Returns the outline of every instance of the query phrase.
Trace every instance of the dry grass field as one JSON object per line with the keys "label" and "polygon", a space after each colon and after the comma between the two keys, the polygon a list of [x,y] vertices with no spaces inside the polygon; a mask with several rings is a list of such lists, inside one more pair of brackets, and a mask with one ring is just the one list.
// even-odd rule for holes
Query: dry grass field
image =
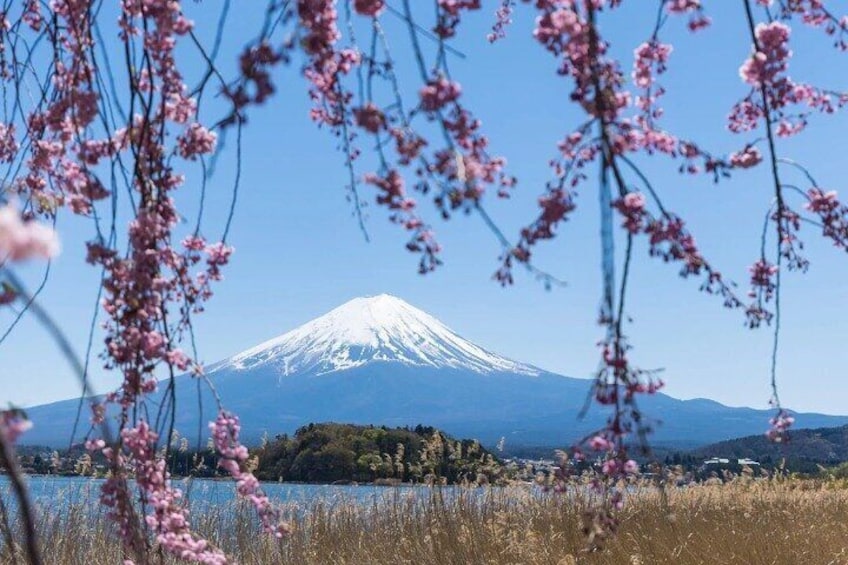
{"label": "dry grass field", "polygon": [[[577,495],[536,495],[521,487],[470,489],[442,497],[437,490],[417,500],[396,490],[384,503],[364,507],[342,501],[316,502],[307,508],[291,508],[294,533],[280,542],[258,536],[249,510],[237,505],[219,507],[193,518],[195,526],[244,565],[272,564],[433,565],[498,564],[532,565],[603,564],[800,564],[848,564],[848,488],[844,483],[796,480],[765,480],[739,479],[728,484],[664,489],[641,487],[628,498],[618,535],[601,550],[588,553],[581,527],[588,501]],[[122,561],[119,545],[103,515],[76,506],[60,518],[42,517],[38,525],[48,565],[114,565]],[[7,544],[2,547],[3,563],[14,563],[16,558]]]}

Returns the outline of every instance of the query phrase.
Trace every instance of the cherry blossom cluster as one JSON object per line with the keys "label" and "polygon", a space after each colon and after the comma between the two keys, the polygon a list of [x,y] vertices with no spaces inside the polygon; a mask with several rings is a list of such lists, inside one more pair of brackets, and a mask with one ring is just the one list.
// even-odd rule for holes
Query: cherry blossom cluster
{"label": "cherry blossom cluster", "polygon": [[435,203],[446,217],[452,210],[474,206],[481,200],[488,186],[498,186],[498,197],[508,197],[508,189],[515,185],[515,179],[505,173],[505,158],[488,155],[489,139],[480,133],[481,124],[459,101],[461,91],[458,84],[441,77],[436,77],[428,82],[420,91],[421,107],[428,119],[439,124],[448,140],[445,148],[435,151],[427,171],[434,176],[442,189],[435,199]]}
{"label": "cherry blossom cluster", "polygon": [[170,553],[185,561],[200,563],[207,565],[222,565],[228,563],[226,556],[218,549],[211,546],[209,542],[194,535],[190,530],[189,513],[182,500],[182,491],[172,486],[164,458],[156,454],[158,435],[152,431],[146,422],[141,421],[136,426],[122,430],[121,437],[124,449],[127,453],[128,462],[134,469],[134,477],[137,487],[144,494],[142,499],[151,510],[145,518],[146,524],[155,532],[158,545]]}
{"label": "cherry blossom cluster", "polygon": [[823,30],[828,36],[834,37],[834,46],[843,51],[848,50],[848,41],[845,40],[848,33],[848,16],[838,17],[829,10],[823,0],[779,0],[775,2],[771,0],[758,0],[761,5],[777,7],[777,14],[784,19],[789,19],[795,16],[799,16],[802,22],[806,25]]}
{"label": "cherry blossom cluster", "polygon": [[494,278],[503,286],[514,284],[513,266],[516,262],[526,264],[531,260],[531,247],[541,240],[552,239],[556,234],[556,228],[562,222],[567,221],[569,215],[576,207],[574,200],[574,195],[571,191],[557,187],[550,190],[538,200],[541,213],[534,223],[522,229],[519,243],[502,255],[500,268],[494,273]]}
{"label": "cherry blossom cluster", "polygon": [[769,420],[771,427],[766,433],[766,437],[772,441],[777,442],[783,442],[788,440],[788,431],[794,423],[795,418],[789,414],[786,410],[779,409],[777,414]]}
{"label": "cherry blossom cluster", "polygon": [[[336,49],[335,45],[341,36],[337,26],[338,14],[333,0],[302,0],[297,3],[301,27],[306,31],[302,41],[302,48],[310,58],[310,63],[303,73],[311,84],[309,95],[315,103],[310,115],[316,123],[329,126],[339,135],[343,135],[341,128],[348,123],[347,107],[353,95],[342,86],[341,78],[361,63],[361,57],[358,51],[351,49]],[[348,158],[352,159],[356,156],[348,154]]]}
{"label": "cherry blossom cluster", "polygon": [[661,117],[661,111],[655,107],[658,97],[664,93],[664,89],[658,86],[652,91],[656,81],[656,77],[667,70],[667,62],[672,51],[672,45],[660,43],[655,38],[647,42],[643,43],[634,50],[635,59],[634,68],[632,78],[635,86],[644,90],[644,94],[636,98],[636,105],[648,114],[648,118],[657,118]]}
{"label": "cherry blossom cluster", "polygon": [[248,458],[248,449],[239,442],[240,425],[238,417],[225,411],[221,411],[215,421],[209,424],[214,448],[220,457],[218,465],[224,470],[235,480],[238,494],[249,501],[255,509],[265,532],[278,538],[282,537],[290,531],[290,525],[283,520],[279,508],[273,505],[265,493],[261,489],[258,481],[254,475],[244,469],[244,465]]}
{"label": "cherry blossom cluster", "polygon": [[704,276],[700,290],[710,294],[716,294],[722,298],[725,308],[740,308],[743,304],[730,283],[726,282],[721,274],[702,255],[693,236],[687,229],[684,221],[678,216],[663,210],[659,216],[654,216],[647,208],[647,201],[643,194],[638,192],[629,192],[622,197],[613,201],[612,205],[619,213],[623,220],[621,226],[632,235],[643,234],[647,236],[649,245],[649,254],[666,262],[681,262],[679,275],[684,278],[692,276]]}
{"label": "cherry blossom cluster", "polygon": [[223,127],[238,123],[245,123],[247,119],[244,111],[249,105],[261,105],[275,93],[275,87],[272,81],[270,71],[276,65],[287,61],[286,50],[282,48],[276,49],[264,39],[257,44],[246,46],[239,59],[239,79],[236,85],[224,85],[223,94],[232,102],[232,112],[221,122]]}
{"label": "cherry blossom cluster", "polygon": [[[612,479],[633,476],[638,474],[639,470],[639,465],[635,460],[626,458],[622,461],[622,457],[608,456],[611,453],[615,454],[616,442],[608,439],[603,435],[594,435],[586,443],[587,447],[593,452],[602,454],[604,459],[600,469],[603,476]],[[616,490],[613,494],[610,502],[617,511],[623,508],[624,502],[621,490]],[[604,488],[601,480],[595,479],[592,483],[593,488],[599,492]],[[580,452],[581,456],[585,457],[586,453]]]}
{"label": "cherry blossom cluster", "polygon": [[[640,394],[654,394],[665,385],[661,380],[654,380],[652,373],[632,367],[627,355],[631,347],[623,336],[613,335],[599,343],[602,353],[602,365],[595,383],[595,398],[600,405],[617,405],[621,403],[628,405],[632,405],[636,396]],[[608,432],[617,438],[624,436],[633,431],[630,427],[633,423],[620,419],[614,419]]]}
{"label": "cherry blossom cluster", "polygon": [[780,251],[781,258],[785,260],[787,270],[805,272],[809,266],[809,260],[801,254],[804,248],[804,243],[800,238],[798,234],[801,228],[801,215],[784,204],[780,209],[775,211],[770,220],[776,224],[779,235]]}
{"label": "cherry blossom cluster", "polygon": [[495,16],[496,20],[492,27],[492,31],[487,36],[488,41],[492,43],[498,40],[506,37],[506,29],[512,22],[512,15],[515,4],[515,0],[501,0],[501,4],[496,11]]}
{"label": "cherry blossom cluster", "polygon": [[606,124],[614,123],[623,109],[630,103],[630,94],[621,88],[625,81],[622,73],[616,61],[605,56],[609,46],[600,36],[597,28],[590,19],[594,19],[596,8],[592,7],[592,2],[586,3],[586,9],[581,9],[581,3],[570,1],[565,2],[543,1],[536,3],[539,14],[533,34],[537,41],[548,51],[559,58],[560,64],[557,73],[572,78],[574,86],[570,97],[589,114],[600,119]]}
{"label": "cherry blossom cluster", "polygon": [[[67,50],[66,59],[57,62],[53,80],[55,96],[46,108],[38,107],[27,115],[26,133],[30,140],[25,172],[17,180],[15,190],[35,199],[38,211],[51,213],[59,206],[68,205],[74,213],[84,215],[91,214],[91,203],[105,198],[110,194],[91,169],[103,157],[114,154],[121,142],[120,135],[104,140],[95,140],[88,132],[98,115],[99,98],[93,83],[95,71],[90,54],[90,16],[86,2],[56,2],[54,8],[56,21],[59,25],[57,41]],[[40,27],[42,21],[34,17],[29,21]],[[5,159],[12,157],[7,150]]]}
{"label": "cherry blossom cluster", "polygon": [[[103,439],[91,440],[86,441],[86,448],[91,452],[100,451],[110,465],[111,470],[110,475],[102,485],[100,491],[100,504],[107,509],[107,516],[114,522],[120,539],[125,549],[137,556],[144,556],[148,548],[148,541],[140,529],[136,509],[133,502],[134,498],[127,475],[129,471],[127,463],[128,459],[123,450],[107,446]],[[127,559],[125,565],[133,564]]]}
{"label": "cherry blossom cluster", "polygon": [[[729,117],[729,128],[735,132],[746,132],[756,128],[760,120],[767,119],[777,125],[777,135],[785,137],[797,134],[806,127],[809,110],[815,110],[824,113],[831,113],[848,103],[848,94],[831,92],[807,84],[795,82],[786,75],[792,53],[789,47],[790,27],[782,21],[756,24],[755,33],[756,41],[752,55],[741,65],[739,73],[744,82],[752,86],[751,92],[734,106]],[[792,109],[799,105],[803,108],[797,111]],[[762,95],[763,101],[757,99]]]}
{"label": "cherry blossom cluster", "polygon": [[666,3],[666,8],[670,13],[681,14],[690,14],[688,26],[690,30],[694,32],[707,27],[711,24],[711,19],[705,13],[702,5],[701,0],[669,0]]}
{"label": "cherry blossom cluster", "polygon": [[613,202],[613,205],[619,213],[623,216],[624,220],[621,226],[626,230],[632,234],[638,233],[644,229],[646,220],[648,214],[645,208],[646,204],[646,200],[643,194],[639,192],[631,192]]}
{"label": "cherry blossom cluster", "polygon": [[18,261],[33,258],[47,259],[55,256],[59,250],[59,240],[53,229],[35,220],[24,221],[19,210],[12,203],[0,207],[0,264],[10,261]]}
{"label": "cherry blossom cluster", "polygon": [[836,191],[826,191],[814,187],[807,191],[808,202],[804,205],[806,209],[818,216],[822,226],[822,235],[831,240],[836,247],[848,251],[848,206],[840,202]]}
{"label": "cherry blossom cluster", "polygon": [[434,270],[441,262],[438,256],[441,248],[430,230],[414,212],[417,204],[414,200],[407,197],[405,189],[405,181],[396,169],[392,169],[383,177],[373,174],[365,174],[365,182],[374,186],[381,191],[376,200],[378,204],[384,205],[393,211],[390,220],[401,225],[413,234],[406,247],[411,251],[421,254],[421,261],[418,269],[422,274]]}
{"label": "cherry blossom cluster", "polygon": [[[606,541],[617,533],[621,521],[617,515],[624,506],[624,498],[627,481],[632,477],[637,477],[638,467],[635,461],[629,460],[636,469],[631,476],[619,474],[622,480],[615,480],[598,468],[611,460],[613,445],[601,436],[597,434],[590,439],[599,446],[601,453],[587,453],[579,448],[574,448],[572,458],[567,452],[558,451],[559,464],[543,484],[543,488],[552,490],[557,493],[567,493],[576,483],[581,490],[588,488],[604,503],[600,506],[583,513],[583,531],[589,552],[601,549]],[[577,465],[588,460],[588,455],[594,455],[593,470],[587,482],[585,473],[578,478],[576,471]],[[613,470],[608,465],[607,470]],[[616,468],[623,467],[616,464]]]}
{"label": "cherry blossom cluster", "polygon": [[762,161],[762,156],[759,150],[754,146],[748,146],[740,151],[732,153],[729,158],[729,161],[732,166],[743,169],[754,167]]}
{"label": "cherry blossom cluster", "polygon": [[482,0],[437,0],[439,9],[438,14],[438,21],[433,31],[440,37],[445,38],[453,37],[460,22],[462,12],[470,10],[479,10],[482,6]]}
{"label": "cherry blossom cluster", "polygon": [[20,436],[32,427],[32,423],[25,415],[22,411],[13,409],[0,411],[0,442],[8,446],[15,444]]}
{"label": "cherry blossom cluster", "polygon": [[[766,300],[771,298],[776,287],[773,279],[778,271],[777,266],[769,263],[766,260],[762,259],[755,263],[750,267],[751,279],[751,284],[753,288],[757,289],[764,294]],[[754,292],[751,293],[753,298]]]}
{"label": "cherry blossom cluster", "polygon": [[375,17],[379,16],[385,7],[385,0],[355,0],[354,7],[357,13],[364,16]]}

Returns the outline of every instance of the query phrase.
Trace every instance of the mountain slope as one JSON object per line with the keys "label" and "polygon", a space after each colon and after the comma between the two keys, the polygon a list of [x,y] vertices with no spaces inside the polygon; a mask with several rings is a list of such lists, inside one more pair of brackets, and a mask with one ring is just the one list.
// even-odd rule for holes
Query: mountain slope
{"label": "mountain slope", "polygon": [[[565,446],[604,424],[606,414],[593,407],[581,421],[577,416],[585,402],[591,382],[553,374],[494,354],[460,337],[436,319],[397,298],[385,295],[355,299],[303,326],[209,367],[207,375],[228,408],[241,416],[243,438],[248,442],[257,442],[265,434],[293,433],[301,424],[330,421],[363,424],[436,426],[457,437],[474,437],[491,446],[504,436],[510,445]],[[681,401],[659,393],[641,403],[644,413],[657,420],[654,442],[677,447],[691,447],[764,430],[770,413],[746,408],[732,408],[704,399]],[[188,374],[175,379],[176,429],[189,438],[205,437],[205,423],[215,418],[216,406],[213,395]],[[68,400],[27,410],[36,425],[26,436],[27,443],[67,446],[79,400]],[[848,424],[848,417],[796,414],[797,427],[821,427]],[[148,413],[156,414],[158,400],[169,398],[161,392],[149,404]]]}
{"label": "mountain slope", "polygon": [[762,434],[727,440],[701,447],[693,451],[694,455],[705,457],[719,456],[733,458],[750,458],[761,461],[768,460],[778,461],[784,457],[790,460],[802,460],[811,464],[831,465],[848,461],[848,426],[841,427],[791,430],[790,440],[784,444],[776,444],[767,440]]}
{"label": "mountain slope", "polygon": [[462,338],[436,319],[395,297],[385,294],[374,297],[354,299],[324,315],[292,331],[257,346],[213,367],[211,372],[254,369],[268,365],[277,370],[281,376],[308,373],[318,375],[359,367],[374,361],[395,362],[410,366],[445,368],[460,368],[483,374],[502,372],[530,375],[540,374],[538,369],[493,354]]}

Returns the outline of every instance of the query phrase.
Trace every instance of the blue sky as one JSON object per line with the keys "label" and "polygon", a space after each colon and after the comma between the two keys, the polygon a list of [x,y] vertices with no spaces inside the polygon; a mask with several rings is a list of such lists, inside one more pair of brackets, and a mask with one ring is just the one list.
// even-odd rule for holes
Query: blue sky
{"label": "blue sky", "polygon": [[[520,272],[514,287],[504,289],[491,279],[501,248],[478,217],[458,215],[445,224],[427,203],[421,205],[443,244],[445,265],[432,275],[417,275],[417,258],[404,250],[405,234],[387,221],[385,210],[372,204],[365,209],[370,244],[364,240],[345,197],[346,171],[332,135],[316,129],[307,116],[309,103],[297,61],[276,75],[280,91],[270,103],[252,112],[245,133],[241,192],[230,241],[237,251],[205,313],[195,319],[201,359],[209,364],[280,334],[356,296],[389,292],[436,316],[465,337],[495,352],[570,376],[589,377],[599,358],[594,345],[603,332],[595,323],[600,294],[600,248],[595,187],[590,181],[580,191],[577,211],[555,240],[541,245],[536,253],[537,265],[565,279],[569,286],[550,291]],[[543,191],[557,142],[583,118],[568,101],[569,84],[555,75],[556,61],[532,41],[532,9],[521,4],[506,40],[491,46],[484,40],[497,3],[487,2],[484,10],[467,21],[454,44],[467,58],[451,60],[453,74],[462,83],[465,102],[482,120],[495,152],[506,156],[519,184],[511,201],[489,201],[490,212],[509,235],[534,217],[536,199]],[[649,258],[643,241],[636,248],[628,310],[635,321],[626,329],[634,346],[633,361],[644,368],[665,367],[666,392],[680,398],[707,397],[732,405],[767,406],[770,332],[745,330],[741,314],[724,310],[717,299],[698,293],[697,282],[678,279],[675,268]],[[848,257],[804,227],[812,266],[807,275],[790,274],[784,278],[784,328],[779,369],[782,399],[788,408],[848,414],[844,369],[848,364]],[[683,137],[693,138],[720,154],[739,148],[748,139],[730,134],[724,125],[731,105],[746,92],[737,69],[750,50],[741,3],[712,2],[714,26],[692,37],[681,19],[668,23],[663,39],[674,44],[668,74],[661,80],[667,88],[665,127]],[[686,218],[705,255],[723,272],[747,286],[747,266],[757,258],[762,217],[772,198],[766,169],[743,172],[715,186],[709,178],[680,176],[675,163],[658,156],[639,160],[670,208]],[[0,348],[0,402],[27,406],[77,395],[78,386],[54,344],[34,321],[26,318]],[[58,226],[64,245],[41,299],[80,352],[84,351],[96,290],[98,272],[84,263],[82,242],[90,237],[90,226],[77,220],[61,219]],[[814,119],[805,134],[780,144],[781,154],[808,165],[824,187],[845,192],[846,114]],[[847,55],[835,52],[826,37],[793,25],[792,77],[800,80],[848,90]],[[603,22],[603,31],[629,65],[633,48],[650,33],[653,3],[632,0]],[[210,205],[204,232],[212,238],[220,232],[229,202],[234,160],[224,157],[210,186]],[[232,19],[222,54],[229,59],[255,26],[255,14],[245,12]],[[398,21],[389,15],[384,18],[402,64],[398,72],[412,90],[416,75],[402,44],[407,39]],[[220,1],[185,6],[201,29]],[[118,381],[99,370],[100,362],[93,357],[93,378],[101,392]],[[196,196],[197,171],[192,172],[184,192],[188,207]],[[37,282],[38,265],[28,265],[23,275]],[[362,187],[363,198],[372,203],[374,194]]]}

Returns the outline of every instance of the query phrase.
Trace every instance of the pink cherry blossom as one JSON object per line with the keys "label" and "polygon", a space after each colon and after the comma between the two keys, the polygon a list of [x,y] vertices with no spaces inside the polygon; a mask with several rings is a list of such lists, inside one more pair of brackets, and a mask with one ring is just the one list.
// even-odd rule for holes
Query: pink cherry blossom
{"label": "pink cherry blossom", "polygon": [[385,116],[377,106],[372,103],[367,104],[354,110],[354,114],[357,125],[371,133],[376,133],[385,127]]}
{"label": "pink cherry blossom", "polygon": [[17,441],[19,437],[33,426],[32,422],[26,418],[22,412],[18,410],[5,410],[0,412],[0,441],[7,445],[14,445]]}
{"label": "pink cherry blossom", "polygon": [[0,207],[0,262],[11,261],[18,261],[33,258],[48,259],[57,255],[59,251],[59,241],[54,230],[36,221],[23,221],[19,212],[15,206],[10,204]]}
{"label": "pink cherry blossom", "polygon": [[623,226],[626,230],[632,233],[637,233],[643,229],[643,225],[646,218],[645,205],[646,204],[644,196],[640,193],[636,192],[630,192],[622,198],[615,201],[613,205],[622,215],[625,219]]}
{"label": "pink cherry blossom", "polygon": [[248,457],[248,449],[239,443],[240,423],[236,416],[223,411],[218,414],[217,419],[209,424],[215,449],[220,456],[219,465],[236,480],[238,494],[249,501],[255,508],[265,532],[280,538],[289,532],[291,526],[283,520],[279,509],[275,507],[261,489],[259,483],[253,475],[242,468]]}
{"label": "pink cherry blossom", "polygon": [[594,436],[589,440],[588,444],[590,448],[596,451],[606,451],[611,446],[610,442],[606,439],[600,436]]}
{"label": "pink cherry blossom", "polygon": [[766,83],[772,82],[781,73],[785,72],[787,68],[787,62],[793,53],[787,47],[790,34],[790,27],[780,22],[773,22],[769,24],[758,24],[755,31],[758,42],[758,50],[740,67],[740,75],[745,82],[758,87]]}
{"label": "pink cherry blossom", "polygon": [[766,437],[770,440],[778,443],[786,441],[788,438],[788,431],[795,422],[795,418],[783,409],[779,409],[777,415],[769,420],[771,427],[766,433]]}
{"label": "pink cherry blossom", "polygon": [[443,77],[439,77],[431,81],[420,90],[421,106],[425,111],[432,112],[439,110],[449,103],[457,100],[461,93],[460,85]]}
{"label": "pink cherry blossom", "polygon": [[762,155],[756,147],[749,146],[738,152],[732,153],[729,158],[729,161],[731,165],[737,168],[750,168],[755,166],[762,161]]}
{"label": "pink cherry blossom", "polygon": [[506,29],[512,22],[511,15],[512,17],[513,8],[515,4],[515,0],[501,0],[501,4],[497,9],[495,14],[496,20],[492,27],[492,31],[487,36],[488,41],[493,43],[499,39],[502,39],[506,37]]}
{"label": "pink cherry blossom", "polygon": [[378,17],[385,7],[385,0],[355,0],[354,7],[357,13],[365,16]]}

